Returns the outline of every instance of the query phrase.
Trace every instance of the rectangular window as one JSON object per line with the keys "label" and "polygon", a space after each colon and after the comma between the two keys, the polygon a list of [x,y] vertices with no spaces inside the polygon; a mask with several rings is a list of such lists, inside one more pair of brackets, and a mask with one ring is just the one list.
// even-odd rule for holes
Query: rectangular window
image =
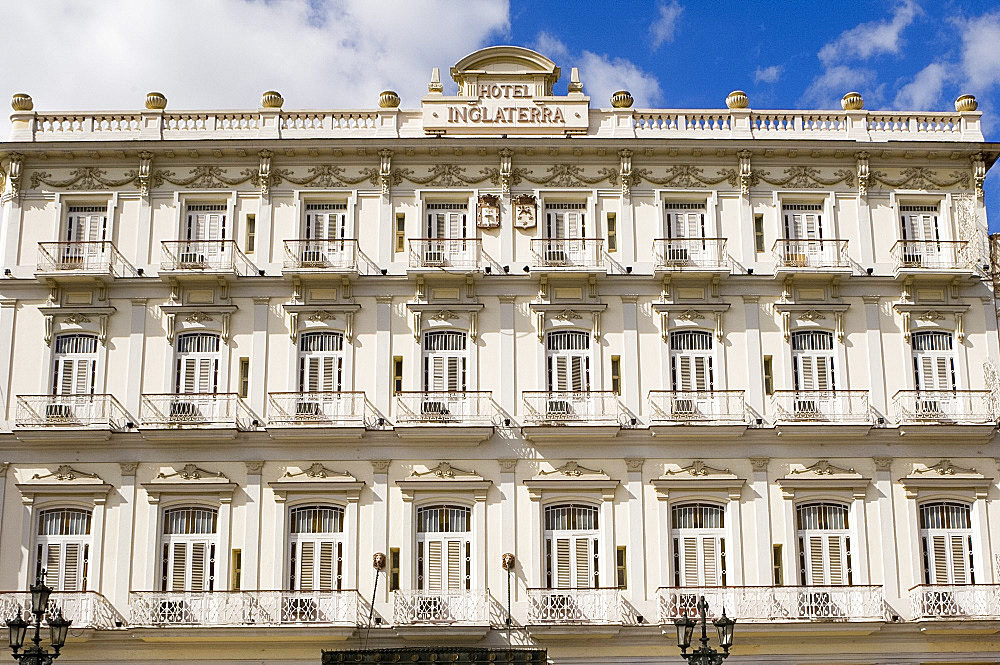
{"label": "rectangular window", "polygon": [[623,589],[627,586],[626,550],[625,545],[616,547],[616,579],[618,588]]}
{"label": "rectangular window", "polygon": [[403,389],[403,360],[402,356],[393,356],[393,381],[394,391],[399,394]]}
{"label": "rectangular window", "polygon": [[232,550],[231,583],[230,590],[241,590],[242,557],[241,549]]}
{"label": "rectangular window", "polygon": [[612,391],[619,395],[621,394],[621,365],[620,356],[611,356],[611,387]]}
{"label": "rectangular window", "polygon": [[617,234],[616,213],[607,213],[607,247],[609,252],[617,252]]}
{"label": "rectangular window", "polygon": [[772,546],[773,550],[773,583],[775,586],[779,586],[783,585],[782,556],[782,544],[775,544]]}
{"label": "rectangular window", "polygon": [[763,357],[763,369],[764,393],[769,396],[774,394],[773,371],[773,360],[772,356],[767,355]]}
{"label": "rectangular window", "polygon": [[763,224],[763,214],[754,214],[754,227],[755,249],[756,253],[763,253],[765,250],[765,244]]}
{"label": "rectangular window", "polygon": [[395,217],[395,252],[401,252],[405,251],[405,214],[401,213],[397,213]]}
{"label": "rectangular window", "polygon": [[395,591],[400,589],[400,548],[390,548],[389,555],[389,591]]}
{"label": "rectangular window", "polygon": [[255,221],[255,214],[249,214],[246,216],[245,235],[245,253],[255,253],[256,224]]}
{"label": "rectangular window", "polygon": [[242,398],[247,398],[249,390],[250,366],[249,358],[245,357],[241,357],[239,360],[239,396]]}

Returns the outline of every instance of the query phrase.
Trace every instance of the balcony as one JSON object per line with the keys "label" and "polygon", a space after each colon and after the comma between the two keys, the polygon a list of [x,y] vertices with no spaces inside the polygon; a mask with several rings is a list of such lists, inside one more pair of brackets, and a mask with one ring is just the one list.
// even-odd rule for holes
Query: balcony
{"label": "balcony", "polygon": [[398,590],[393,593],[394,597],[394,625],[451,625],[490,626],[490,597],[486,591],[476,590],[444,590],[436,591]]}
{"label": "balcony", "polygon": [[602,239],[585,238],[563,239],[553,239],[531,239],[532,268],[542,271],[554,270],[560,272],[604,272],[605,268]]}
{"label": "balcony", "polygon": [[188,428],[231,428],[235,430],[247,430],[258,426],[259,422],[240,397],[234,393],[173,393],[169,394],[142,394],[140,405],[140,420],[143,428],[179,429]]}
{"label": "balcony", "polygon": [[694,616],[699,596],[704,596],[714,617],[724,608],[728,617],[745,622],[806,621],[886,621],[886,608],[882,586],[846,586],[672,587],[662,587],[657,591],[660,624],[671,624],[679,616]]}
{"label": "balcony", "polygon": [[897,392],[893,397],[897,420],[901,424],[958,425],[978,425],[987,424],[992,427],[997,421],[990,391],[918,391],[903,390]]}
{"label": "balcony", "polygon": [[904,240],[895,243],[891,249],[894,265],[894,271],[897,276],[905,275],[910,276],[925,274],[972,274],[974,270],[966,241],[926,241]]}
{"label": "balcony", "polygon": [[494,418],[497,414],[496,406],[492,399],[492,393],[487,391],[427,391],[425,392],[405,392],[397,393],[397,407],[396,420],[397,424],[473,425],[492,426]]}
{"label": "balcony", "polygon": [[286,436],[297,438],[312,436],[328,439],[360,439],[368,424],[373,418],[373,409],[362,392],[333,391],[317,392],[284,392],[268,393],[268,432],[273,436],[281,437]]}
{"label": "balcony", "polygon": [[[73,622],[72,629],[88,629],[107,630],[124,627],[126,620],[111,603],[108,599],[98,592],[90,591],[69,592],[65,591],[56,591],[51,594],[48,604],[49,613],[61,608],[64,617]],[[31,596],[29,592],[0,592],[0,617],[9,618],[19,613],[23,615],[31,609]]]}
{"label": "balcony", "polygon": [[267,626],[306,625],[344,626],[353,630],[358,621],[358,597],[356,591],[282,591],[132,592],[128,595],[132,626],[159,628],[189,626],[233,627],[245,626],[258,628]]}
{"label": "balcony", "polygon": [[618,426],[621,409],[618,393],[612,391],[524,391],[523,395],[525,410],[525,418],[529,425],[541,426],[582,425],[592,426],[611,425]]}
{"label": "balcony", "polygon": [[39,242],[36,276],[41,278],[62,279],[85,278],[89,279],[112,280],[116,278],[137,277],[137,272],[110,241],[96,241],[92,242]]}
{"label": "balcony", "polygon": [[114,396],[107,394],[70,394],[68,395],[18,395],[15,415],[15,427],[19,429],[51,432],[71,430],[81,430],[90,432],[94,430],[123,431],[134,425],[133,420]]}
{"label": "balcony", "polygon": [[616,588],[581,588],[547,589],[529,588],[527,592],[528,596],[528,625],[561,624],[621,624],[623,615],[621,591]]}
{"label": "balcony", "polygon": [[232,240],[192,240],[190,241],[163,241],[160,272],[161,276],[176,277],[203,276],[234,277],[251,275],[257,272],[254,266]]}
{"label": "balcony", "polygon": [[773,250],[777,272],[822,272],[851,273],[851,267],[847,252],[847,240],[833,239],[801,240],[784,239],[776,241]]}
{"label": "balcony", "polygon": [[1000,619],[1000,584],[971,584],[969,585],[921,585],[911,588],[910,593],[913,620],[940,619],[978,619],[995,620]]}
{"label": "balcony", "polygon": [[744,391],[649,391],[649,410],[650,426],[656,436],[674,436],[689,437],[701,434],[710,437],[725,435],[738,436],[746,430],[748,422],[745,404]]}
{"label": "balcony", "polygon": [[810,391],[785,390],[774,392],[772,401],[775,423],[832,424],[871,424],[871,419],[868,398],[868,391],[844,390]]}
{"label": "balcony", "polygon": [[655,271],[702,273],[730,273],[729,259],[726,250],[726,238],[677,238],[675,239],[658,239],[654,241],[653,249],[654,257],[654,267]]}
{"label": "balcony", "polygon": [[356,274],[358,270],[358,252],[357,241],[352,239],[328,239],[320,240],[298,239],[284,241],[285,254],[283,266],[283,274],[300,276],[314,274]]}
{"label": "balcony", "polygon": [[468,238],[466,239],[414,239],[409,241],[410,250],[408,267],[410,271],[424,271],[477,272],[483,269],[483,256],[480,239]]}

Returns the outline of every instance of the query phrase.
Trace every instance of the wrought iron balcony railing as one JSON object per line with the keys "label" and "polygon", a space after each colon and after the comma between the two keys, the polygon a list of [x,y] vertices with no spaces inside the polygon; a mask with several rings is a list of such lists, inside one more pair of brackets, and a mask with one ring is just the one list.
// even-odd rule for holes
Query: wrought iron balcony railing
{"label": "wrought iron balcony railing", "polygon": [[729,617],[745,622],[786,621],[881,621],[886,619],[886,607],[882,586],[770,586],[704,587],[661,587],[657,592],[660,623],[672,623],[677,617],[694,615],[699,596],[704,596],[712,613],[720,613],[723,607]]}
{"label": "wrought iron balcony railing", "polygon": [[[73,622],[73,629],[86,628],[105,630],[121,628],[127,624],[126,619],[105,596],[95,591],[55,591],[49,596],[48,611],[61,610],[65,618]],[[0,592],[0,617],[10,618],[19,613],[23,616],[31,608],[31,597],[30,592],[12,591],[10,592]]]}
{"label": "wrought iron balcony railing", "polygon": [[778,267],[794,269],[825,269],[840,268],[845,269],[850,266],[847,253],[847,240],[833,239],[800,240],[792,239],[781,239],[775,243],[773,251]]}
{"label": "wrought iron balcony railing", "polygon": [[43,242],[39,243],[36,273],[46,275],[75,274],[121,278],[138,276],[137,271],[124,257],[110,241],[88,241],[86,242]]}
{"label": "wrought iron balcony railing", "polygon": [[436,268],[466,271],[476,271],[483,268],[483,258],[480,240],[473,238],[451,239],[424,238],[409,240],[409,269],[425,269]]}
{"label": "wrought iron balcony railing", "polygon": [[649,391],[650,419],[651,423],[679,422],[711,424],[736,423],[745,423],[747,419],[744,391],[729,390],[725,391]]}
{"label": "wrought iron balcony railing", "polygon": [[332,391],[325,392],[316,391],[312,392],[291,392],[269,393],[268,424],[276,426],[283,426],[365,427],[370,409],[364,392]]}
{"label": "wrought iron balcony railing", "polygon": [[498,412],[496,405],[492,399],[492,393],[487,391],[428,391],[424,392],[407,392],[397,393],[396,424],[428,423],[442,425],[491,425]]}
{"label": "wrought iron balcony railing", "polygon": [[906,390],[897,392],[893,397],[897,420],[901,424],[925,423],[930,424],[983,424],[996,422],[996,408],[990,391],[928,391]]}
{"label": "wrought iron balcony railing", "polygon": [[134,421],[118,401],[111,394],[69,394],[67,395],[18,395],[15,416],[15,426],[19,428],[32,429],[45,429],[106,428],[117,431],[127,429]]}
{"label": "wrought iron balcony railing", "polygon": [[603,239],[589,238],[555,239],[531,239],[532,266],[536,268],[577,269],[600,269],[604,268]]}
{"label": "wrought iron balcony railing", "polygon": [[167,591],[130,592],[129,606],[132,626],[157,627],[182,626],[266,626],[316,624],[354,626],[358,624],[358,593],[353,590],[332,591],[211,591],[201,592]]}
{"label": "wrought iron balcony railing", "polygon": [[613,391],[526,391],[522,393],[525,406],[525,419],[532,424],[545,424],[618,422],[621,406],[618,394]]}
{"label": "wrought iron balcony railing", "polygon": [[488,592],[479,590],[444,590],[436,591],[414,590],[396,590],[394,594],[394,623],[400,625],[427,624],[474,625],[490,625],[490,598]]}
{"label": "wrought iron balcony railing", "polygon": [[257,271],[233,240],[186,240],[182,241],[162,241],[161,272],[229,274],[240,276],[249,275]]}
{"label": "wrought iron balcony railing", "polygon": [[284,241],[285,256],[283,265],[286,270],[301,270],[339,272],[353,272],[358,270],[358,260],[357,241],[352,239],[297,239]]}
{"label": "wrought iron balcony railing", "polygon": [[912,615],[915,620],[928,619],[983,619],[996,620],[1000,619],[1000,584],[972,584],[968,585],[920,585],[910,589]]}
{"label": "wrought iron balcony railing", "polygon": [[726,238],[670,238],[653,240],[654,264],[657,269],[679,270],[694,269],[724,270],[729,268],[729,260],[726,251]]}
{"label": "wrought iron balcony railing", "polygon": [[256,418],[243,401],[236,393],[172,393],[168,394],[142,394],[140,405],[140,420],[143,427],[227,426],[239,429],[249,429],[259,424]]}
{"label": "wrought iron balcony railing", "polygon": [[871,422],[871,416],[868,399],[868,391],[845,390],[809,391],[784,390],[775,392],[772,398],[776,422],[864,423]]}
{"label": "wrought iron balcony railing", "polygon": [[915,270],[919,269],[932,270],[953,270],[970,268],[971,262],[968,249],[968,241],[926,241],[904,240],[895,243],[891,249],[895,270]]}
{"label": "wrought iron balcony railing", "polygon": [[622,622],[622,600],[621,591],[616,588],[529,589],[527,590],[528,598],[528,624],[614,624]]}

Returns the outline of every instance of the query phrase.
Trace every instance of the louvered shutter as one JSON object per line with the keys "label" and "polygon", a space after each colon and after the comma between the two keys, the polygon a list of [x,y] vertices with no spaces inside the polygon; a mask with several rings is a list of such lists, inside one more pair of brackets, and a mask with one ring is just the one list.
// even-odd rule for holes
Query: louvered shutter
{"label": "louvered shutter", "polygon": [[970,575],[969,556],[969,552],[966,545],[968,538],[962,535],[950,535],[951,557],[954,584],[966,584],[971,583]]}
{"label": "louvered shutter", "polygon": [[462,542],[455,540],[447,540],[447,588],[450,590],[458,590],[463,588],[463,569]]}
{"label": "louvered shutter", "polygon": [[971,571],[971,546],[970,537],[965,533],[945,533],[934,533],[929,537],[930,545],[925,555],[931,559],[927,564],[927,570],[929,575],[928,584],[969,584],[973,582]]}
{"label": "louvered shutter", "polygon": [[325,591],[332,590],[334,586],[335,543],[327,541],[319,543],[319,589]]}
{"label": "louvered shutter", "polygon": [[96,369],[96,358],[75,358],[71,356],[57,358],[54,386],[56,394],[62,395],[77,394],[93,394]]}
{"label": "louvered shutter", "polygon": [[589,378],[587,368],[587,358],[577,355],[569,357],[571,369],[571,390],[578,392],[588,390]]}
{"label": "louvered shutter", "polygon": [[166,590],[175,591],[179,591],[188,590],[187,585],[188,578],[187,543],[183,542],[174,543],[170,549],[170,569],[169,588]]}
{"label": "louvered shutter", "polygon": [[558,588],[572,588],[571,561],[571,539],[567,538],[556,538],[555,557],[554,565],[556,569],[554,577]]}
{"label": "louvered shutter", "polygon": [[698,538],[694,537],[681,538],[682,547],[681,552],[683,577],[682,578],[685,586],[698,586],[701,582],[699,573],[698,556]]}
{"label": "louvered shutter", "polygon": [[427,543],[428,560],[427,561],[427,590],[442,590],[442,569],[443,565],[442,550],[442,542],[439,540],[432,540]]}
{"label": "louvered shutter", "polygon": [[314,590],[315,564],[315,542],[307,541],[299,543],[299,590],[308,591]]}
{"label": "louvered shutter", "polygon": [[588,588],[592,587],[591,561],[592,559],[590,546],[591,542],[589,538],[575,538],[575,586],[579,588]]}

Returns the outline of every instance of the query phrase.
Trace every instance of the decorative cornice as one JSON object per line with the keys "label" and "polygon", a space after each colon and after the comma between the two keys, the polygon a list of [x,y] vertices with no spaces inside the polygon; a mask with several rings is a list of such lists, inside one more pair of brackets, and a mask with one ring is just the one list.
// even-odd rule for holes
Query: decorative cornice
{"label": "decorative cornice", "polygon": [[481,479],[483,478],[474,471],[467,471],[454,466],[450,462],[442,461],[437,466],[428,469],[422,472],[412,471],[409,477],[418,478],[432,476],[439,478],[445,478],[450,479],[460,477],[471,477]]}
{"label": "decorative cornice", "polygon": [[78,480],[93,480],[99,482],[103,482],[101,478],[96,474],[80,471],[68,465],[59,465],[56,470],[43,475],[37,473],[32,476],[31,480],[43,481],[49,479],[62,482],[70,482]]}
{"label": "decorative cornice", "polygon": [[557,474],[565,476],[578,478],[587,475],[601,476],[607,478],[607,474],[602,470],[592,469],[583,466],[574,460],[569,460],[559,467],[548,470],[539,471],[538,475],[543,477],[545,476]]}
{"label": "decorative cornice", "polygon": [[820,476],[843,475],[860,475],[852,468],[845,468],[834,465],[827,460],[820,460],[809,466],[788,471],[789,475],[810,474]]}
{"label": "decorative cornice", "polygon": [[700,460],[694,460],[691,465],[674,470],[665,470],[664,476],[674,476],[685,475],[693,477],[704,477],[718,475],[733,475],[729,469],[720,469],[706,465],[704,461]]}

